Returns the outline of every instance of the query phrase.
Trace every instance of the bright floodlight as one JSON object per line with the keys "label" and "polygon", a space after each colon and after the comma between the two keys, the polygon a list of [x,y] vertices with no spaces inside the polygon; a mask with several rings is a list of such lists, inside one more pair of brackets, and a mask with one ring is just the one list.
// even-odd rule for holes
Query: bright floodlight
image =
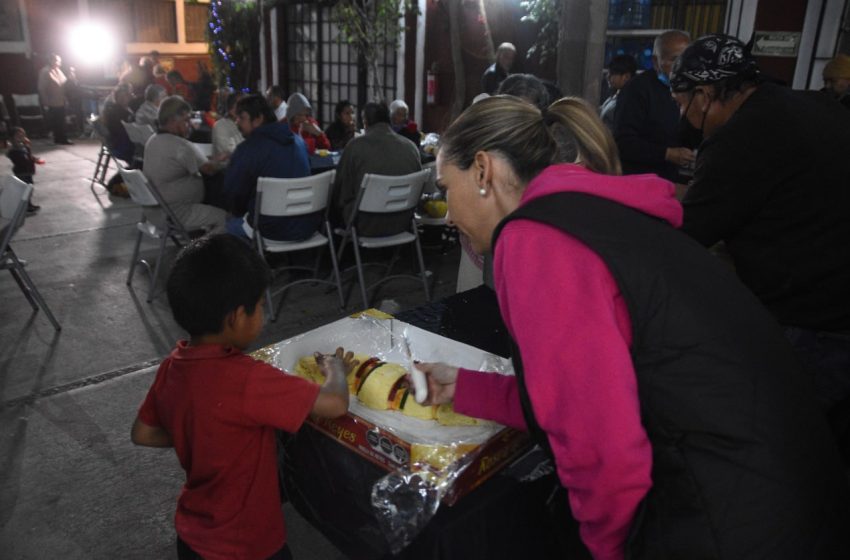
{"label": "bright floodlight", "polygon": [[70,35],[70,47],[77,63],[83,65],[96,65],[111,60],[115,48],[113,35],[106,26],[95,22],[82,22],[73,28]]}

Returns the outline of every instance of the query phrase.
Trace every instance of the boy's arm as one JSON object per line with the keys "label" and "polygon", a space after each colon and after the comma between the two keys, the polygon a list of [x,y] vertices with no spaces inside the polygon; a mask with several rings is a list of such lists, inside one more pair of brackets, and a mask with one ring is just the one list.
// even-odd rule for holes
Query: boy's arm
{"label": "boy's arm", "polygon": [[335,418],[343,415],[348,411],[349,399],[348,384],[346,378],[346,372],[352,368],[357,362],[353,360],[353,353],[349,352],[343,356],[343,349],[339,347],[334,355],[324,355],[317,352],[315,354],[318,365],[327,378],[322,386],[311,410],[313,416],[328,418]]}
{"label": "boy's arm", "polygon": [[160,427],[149,426],[140,420],[137,415],[131,431],[131,439],[134,444],[143,446],[154,447],[173,447],[173,441],[169,433],[164,429]]}

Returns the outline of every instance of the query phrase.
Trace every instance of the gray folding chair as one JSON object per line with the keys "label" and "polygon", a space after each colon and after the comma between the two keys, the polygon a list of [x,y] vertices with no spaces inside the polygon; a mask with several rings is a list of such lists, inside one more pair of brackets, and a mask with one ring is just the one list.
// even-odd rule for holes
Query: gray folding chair
{"label": "gray folding chair", "polygon": [[143,159],[144,155],[144,148],[147,141],[155,132],[150,125],[143,125],[130,122],[122,122],[122,125],[127,133],[128,137],[133,144],[135,149],[135,158],[140,164]]}
{"label": "gray folding chair", "polygon": [[[190,232],[185,228],[169,206],[162,198],[158,190],[151,184],[140,170],[130,170],[119,167],[119,171],[132,200],[141,207],[141,218],[136,225],[137,231],[137,236],[131,263],[126,282],[128,286],[132,285],[133,276],[137,264],[142,264],[148,272],[150,279],[150,287],[146,302],[150,303],[155,296],[161,265],[166,248],[167,239],[171,239],[177,247],[181,247],[195,237],[202,235],[205,231]],[[158,253],[153,268],[146,259],[139,259],[140,246],[143,236],[158,241]],[[164,215],[164,224],[160,225],[154,224],[147,216],[147,211],[160,209]]]}
{"label": "gray folding chair", "polygon": [[12,176],[6,176],[4,180],[4,184],[0,193],[0,269],[9,270],[35,312],[42,308],[55,329],[60,332],[61,327],[25,269],[25,263],[18,258],[11,246],[11,241],[14,237],[19,227],[23,224],[27,207],[32,191],[32,186]]}
{"label": "gray folding chair", "polygon": [[[328,247],[332,265],[333,281],[320,278],[318,274],[321,255],[321,251],[318,252],[314,267],[296,266],[277,267],[274,272],[300,270],[312,272],[310,277],[289,282],[275,290],[275,294],[271,293],[271,288],[266,289],[266,299],[272,321],[276,320],[284,301],[285,291],[296,285],[306,283],[318,283],[336,286],[341,308],[345,305],[338,265],[331,228],[327,213],[335,171],[329,171],[314,176],[287,179],[264,177],[258,178],[254,218],[252,226],[255,245],[260,255],[265,259],[265,252],[274,253],[288,253]],[[302,241],[277,241],[263,238],[259,230],[259,217],[296,217],[323,211],[323,233],[317,230],[310,238]],[[276,310],[272,304],[273,296],[278,293],[282,294]]]}
{"label": "gray folding chair", "polygon": [[[426,169],[403,176],[387,176],[375,174],[366,174],[363,178],[357,200],[346,228],[335,230],[342,238],[337,258],[340,259],[347,244],[351,244],[354,251],[357,271],[364,308],[369,308],[368,291],[376,288],[387,281],[400,278],[421,280],[425,294],[426,301],[430,301],[428,274],[425,268],[415,217],[411,218],[410,230],[383,237],[363,237],[358,235],[356,225],[359,212],[378,214],[394,213],[408,211],[413,212],[420,200],[423,188],[430,175],[430,171]],[[399,248],[406,244],[414,244],[420,269],[420,276],[406,275],[389,275],[399,255]],[[389,263],[366,263],[362,262],[360,249],[377,249],[395,246],[397,249]],[[380,280],[368,286],[365,284],[364,266],[381,266],[385,268],[385,274]]]}
{"label": "gray folding chair", "polygon": [[15,109],[15,117],[16,125],[25,128],[31,134],[42,133],[46,132],[47,127],[45,118],[38,93],[32,93],[30,94],[11,94]]}

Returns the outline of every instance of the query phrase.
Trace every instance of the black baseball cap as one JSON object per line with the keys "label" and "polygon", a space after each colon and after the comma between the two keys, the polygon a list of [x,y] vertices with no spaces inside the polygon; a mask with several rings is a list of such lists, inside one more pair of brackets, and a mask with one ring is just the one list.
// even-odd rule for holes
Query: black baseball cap
{"label": "black baseball cap", "polygon": [[759,74],[759,68],[748,47],[738,39],[728,35],[715,34],[701,37],[686,48],[674,64],[671,74],[671,89],[675,92],[687,92],[699,85],[708,85],[732,77],[756,78]]}

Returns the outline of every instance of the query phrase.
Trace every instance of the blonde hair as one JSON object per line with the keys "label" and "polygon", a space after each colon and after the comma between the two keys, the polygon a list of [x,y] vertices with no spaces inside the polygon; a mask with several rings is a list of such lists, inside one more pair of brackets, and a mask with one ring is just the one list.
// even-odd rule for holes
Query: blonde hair
{"label": "blonde hair", "polygon": [[553,103],[544,113],[525,100],[513,96],[497,95],[480,101],[471,106],[455,120],[441,138],[441,156],[463,170],[469,169],[474,160],[475,154],[482,151],[495,152],[505,159],[521,182],[525,185],[552,163],[580,162],[589,169],[601,174],[618,175],[622,173],[613,137],[588,103],[578,98],[565,98]]}

